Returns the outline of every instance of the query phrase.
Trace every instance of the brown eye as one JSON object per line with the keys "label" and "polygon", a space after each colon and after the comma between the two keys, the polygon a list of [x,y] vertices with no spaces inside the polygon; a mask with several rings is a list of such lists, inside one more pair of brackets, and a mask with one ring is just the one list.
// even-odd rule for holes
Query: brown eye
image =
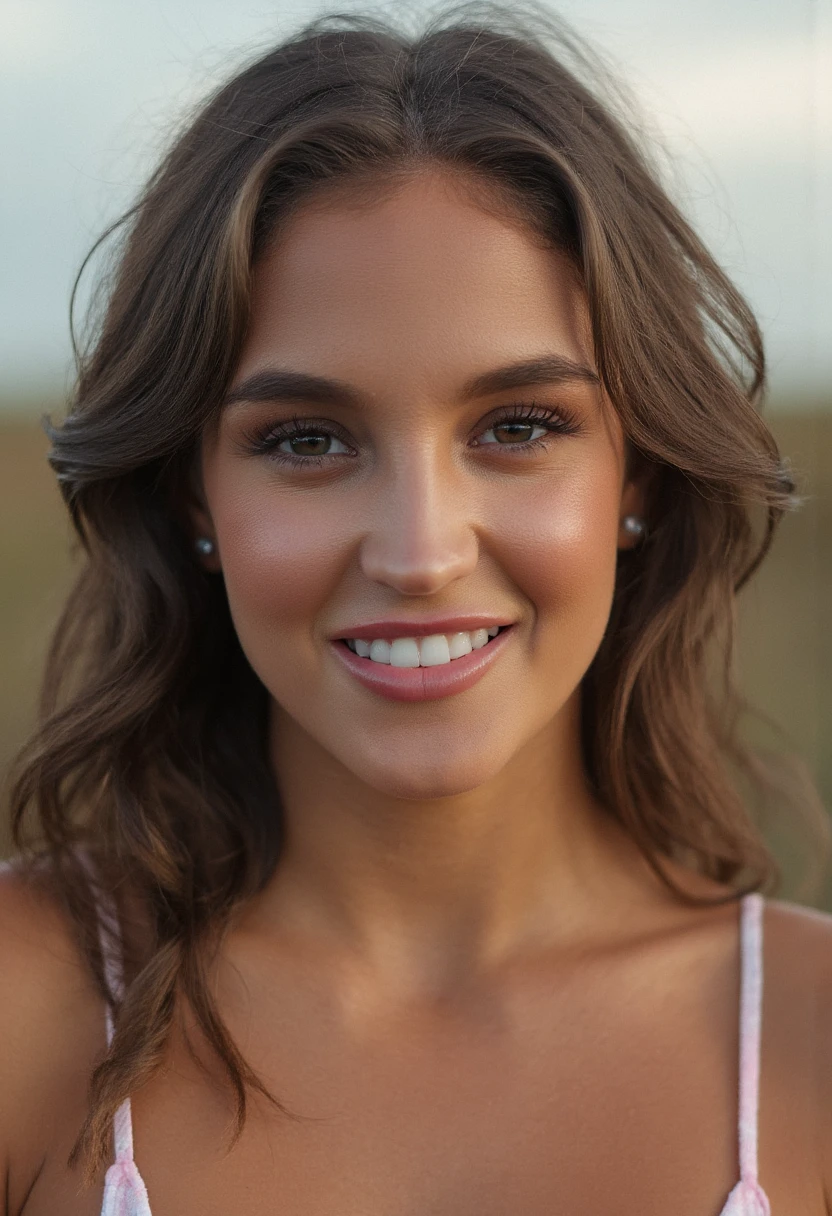
{"label": "brown eye", "polygon": [[493,431],[498,443],[512,443],[527,442],[532,438],[535,427],[533,423],[526,421],[507,421],[494,426]]}
{"label": "brown eye", "polygon": [[335,436],[324,432],[309,431],[287,436],[281,440],[277,446],[277,450],[282,454],[299,458],[308,457],[317,457],[347,453],[348,449],[344,443]]}
{"label": "brown eye", "polygon": [[485,432],[479,439],[478,444],[510,446],[518,446],[530,443],[539,439],[556,428],[533,418],[524,418],[508,418],[496,423]]}
{"label": "brown eye", "polygon": [[286,441],[292,454],[300,456],[315,456],[327,454],[330,449],[331,440],[330,436],[309,434],[294,437]]}

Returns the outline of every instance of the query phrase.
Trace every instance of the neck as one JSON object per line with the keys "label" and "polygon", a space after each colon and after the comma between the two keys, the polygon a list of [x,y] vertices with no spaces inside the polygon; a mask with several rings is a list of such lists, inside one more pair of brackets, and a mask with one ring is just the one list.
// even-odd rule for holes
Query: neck
{"label": "neck", "polygon": [[531,741],[494,780],[464,793],[421,801],[394,797],[367,786],[278,709],[272,717],[271,750],[281,796],[285,828],[284,850],[274,877],[256,903],[257,923],[279,935],[311,941],[358,960],[400,991],[437,992],[522,953],[579,935],[635,883],[636,851],[591,795],[580,759],[578,698],[539,736]]}

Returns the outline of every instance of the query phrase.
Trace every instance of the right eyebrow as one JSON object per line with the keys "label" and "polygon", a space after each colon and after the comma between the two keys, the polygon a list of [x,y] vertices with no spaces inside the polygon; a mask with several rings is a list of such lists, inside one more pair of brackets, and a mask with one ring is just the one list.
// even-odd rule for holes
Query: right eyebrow
{"label": "right eyebrow", "polygon": [[231,390],[224,399],[223,406],[229,406],[243,402],[294,402],[313,403],[324,406],[358,407],[363,399],[359,392],[346,382],[302,372],[289,370],[269,369],[252,374]]}

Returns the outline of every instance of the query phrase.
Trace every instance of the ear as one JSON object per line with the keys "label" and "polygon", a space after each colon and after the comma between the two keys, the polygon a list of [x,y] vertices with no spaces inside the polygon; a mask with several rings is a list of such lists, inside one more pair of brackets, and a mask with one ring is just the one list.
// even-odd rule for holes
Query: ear
{"label": "ear", "polygon": [[[201,447],[199,444],[188,467],[188,472],[180,491],[177,507],[187,533],[190,537],[194,559],[208,571],[217,572],[221,571],[221,565],[215,528],[204,490],[202,471]],[[196,548],[196,542],[202,538],[210,540],[214,546],[214,551],[207,555],[199,553]]]}
{"label": "ear", "polygon": [[622,489],[619,511],[618,549],[622,550],[631,549],[641,544],[644,536],[635,535],[624,528],[624,519],[629,516],[634,516],[643,522],[646,531],[650,531],[651,521],[648,516],[650,499],[650,490],[657,471],[657,465],[648,459],[639,451],[628,444],[627,474]]}

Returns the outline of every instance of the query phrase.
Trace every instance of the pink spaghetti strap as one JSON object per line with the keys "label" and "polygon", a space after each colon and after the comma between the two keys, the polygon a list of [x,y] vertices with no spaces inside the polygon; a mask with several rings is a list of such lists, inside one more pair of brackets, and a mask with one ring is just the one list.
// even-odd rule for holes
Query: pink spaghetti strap
{"label": "pink spaghetti strap", "polygon": [[739,1113],[738,1123],[740,1180],[730,1196],[721,1216],[770,1216],[769,1201],[758,1181],[758,1133],[763,963],[763,897],[758,892],[743,896],[740,918],[741,980],[740,1007]]}
{"label": "pink spaghetti strap", "polygon": [[741,1178],[745,1181],[756,1183],[758,1178],[758,1125],[763,965],[762,948],[762,928],[763,898],[758,892],[744,897],[741,912],[742,955],[741,978],[739,1113],[739,1159]]}
{"label": "pink spaghetti strap", "polygon": [[[123,995],[123,965],[119,947],[121,938],[117,915],[112,898],[100,888],[96,888],[99,929],[99,939],[107,984],[115,1000],[120,1001]],[[116,1160],[133,1160],[133,1139],[130,1100],[128,1096],[118,1109],[114,1118],[114,1143]],[[108,1003],[105,1010],[107,1044],[109,1048],[112,1041],[114,1030],[111,1008]]]}
{"label": "pink spaghetti strap", "polygon": [[[134,1162],[134,1152],[131,1103],[128,1095],[117,1109],[113,1122],[115,1160],[107,1170],[101,1216],[150,1216],[149,1202],[145,1185]],[[88,855],[82,854],[82,860],[89,875],[97,906],[99,941],[107,985],[116,1003],[122,999],[124,988],[120,929],[114,901],[110,895],[101,888]],[[111,1044],[114,1032],[112,1012],[108,1003],[105,1012],[107,1047]]]}

